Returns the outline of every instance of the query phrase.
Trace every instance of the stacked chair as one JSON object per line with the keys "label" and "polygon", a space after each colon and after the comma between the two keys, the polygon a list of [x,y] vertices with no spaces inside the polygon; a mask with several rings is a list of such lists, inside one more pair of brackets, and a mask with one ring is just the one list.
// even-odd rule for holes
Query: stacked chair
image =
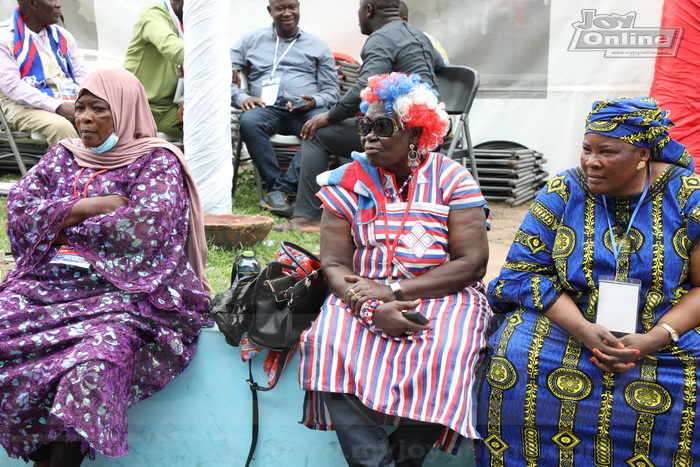
{"label": "stacked chair", "polygon": [[360,63],[352,57],[348,55],[340,53],[333,53],[336,63],[335,67],[337,71],[340,88],[340,95],[344,96],[347,91],[352,87],[359,77],[360,71]]}
{"label": "stacked chair", "polygon": [[520,205],[534,198],[544,183],[549,174],[543,170],[543,165],[546,161],[541,153],[527,148],[519,144],[506,141],[495,141],[473,146],[469,129],[469,112],[478,89],[480,81],[478,72],[472,68],[461,66],[446,66],[437,71],[437,76],[441,102],[445,102],[445,109],[452,119],[452,126],[450,134],[440,149],[447,156],[459,161],[468,168],[480,186],[482,192],[487,200],[502,201],[512,206]]}
{"label": "stacked chair", "polygon": [[542,168],[546,160],[540,152],[525,147],[517,143],[506,141],[492,141],[475,146],[474,153],[480,176],[479,182],[481,190],[487,200],[502,201],[512,206],[517,206],[533,199],[544,185],[549,174]]}

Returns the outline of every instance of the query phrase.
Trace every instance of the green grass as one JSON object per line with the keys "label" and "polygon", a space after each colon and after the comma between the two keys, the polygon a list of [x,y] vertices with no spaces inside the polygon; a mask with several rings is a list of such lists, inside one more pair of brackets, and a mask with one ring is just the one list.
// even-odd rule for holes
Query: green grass
{"label": "green grass", "polygon": [[[224,291],[229,287],[232,266],[235,259],[244,249],[253,251],[262,265],[273,259],[273,255],[279,247],[282,240],[288,240],[317,253],[320,248],[320,235],[316,233],[287,232],[286,233],[272,231],[261,243],[243,249],[233,250],[226,250],[210,243],[206,272],[212,287],[212,296]],[[242,165],[238,178],[236,195],[233,200],[233,214],[265,215],[274,218],[276,224],[286,219],[271,214],[258,206],[258,199],[251,165]],[[0,232],[0,250],[9,251],[10,247],[5,228],[6,216],[6,198],[1,198],[0,203],[0,222],[2,226],[2,232]],[[6,181],[17,180],[20,176],[19,172],[1,172],[0,181]]]}

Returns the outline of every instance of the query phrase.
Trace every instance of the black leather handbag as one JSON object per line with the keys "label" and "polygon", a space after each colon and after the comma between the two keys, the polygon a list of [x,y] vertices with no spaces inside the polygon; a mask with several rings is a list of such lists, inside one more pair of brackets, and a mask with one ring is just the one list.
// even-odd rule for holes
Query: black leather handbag
{"label": "black leather handbag", "polygon": [[[317,256],[301,247],[287,241],[282,241],[282,248],[291,260],[292,264],[275,261],[268,263],[259,275],[253,291],[254,311],[254,321],[247,334],[249,341],[256,346],[280,352],[293,347],[299,342],[300,335],[316,318],[328,293],[328,288],[321,268],[310,270],[308,264],[301,264],[292,250],[304,254],[320,265],[320,260]],[[292,277],[292,272],[301,272],[301,278]]]}
{"label": "black leather handbag", "polygon": [[[320,260],[314,254],[291,242],[283,241],[282,248],[292,260],[292,264],[275,261],[270,261],[260,273],[253,292],[254,308],[253,324],[248,331],[248,339],[254,345],[279,352],[294,347],[299,341],[299,337],[304,330],[309,327],[318,314],[328,293],[328,286],[325,281],[322,269],[309,270],[297,260],[291,249],[304,254],[320,264]],[[291,272],[303,270],[301,278],[292,277]]]}
{"label": "black leather handbag", "polygon": [[[252,294],[253,323],[247,330],[247,337],[251,344],[281,353],[279,359],[283,363],[267,386],[259,386],[253,377],[252,360],[249,360],[249,377],[248,381],[252,394],[252,408],[253,418],[251,443],[245,466],[249,467],[252,462],[258,439],[259,424],[258,391],[268,391],[274,388],[285,368],[291,353],[299,342],[301,334],[319,314],[320,309],[328,294],[328,289],[322,269],[309,267],[311,263],[321,265],[320,260],[316,255],[293,243],[283,240],[281,246],[287,256],[291,259],[290,264],[280,261],[273,261],[267,264],[257,277]],[[312,261],[300,262],[295,252],[305,255]]]}
{"label": "black leather handbag", "polygon": [[[293,348],[298,342],[301,332],[308,327],[318,314],[328,292],[322,269],[310,267],[311,264],[320,265],[320,260],[316,255],[293,243],[282,240],[281,246],[289,263],[275,261],[269,262],[257,276],[239,278],[232,270],[232,285],[228,290],[217,295],[211,303],[209,310],[228,344],[239,347],[242,338],[246,332],[249,340],[256,346],[279,352]],[[297,257],[299,253],[307,256],[311,261],[301,263]]]}

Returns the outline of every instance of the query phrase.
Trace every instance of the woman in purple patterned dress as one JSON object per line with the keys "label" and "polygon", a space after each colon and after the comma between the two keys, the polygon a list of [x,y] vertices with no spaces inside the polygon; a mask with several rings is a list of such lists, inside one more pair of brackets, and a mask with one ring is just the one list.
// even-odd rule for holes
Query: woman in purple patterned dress
{"label": "woman in purple patterned dress", "polygon": [[7,229],[17,265],[0,287],[0,442],[12,458],[22,456],[40,466],[79,466],[86,452],[119,457],[127,454],[127,408],[165,387],[192,361],[200,328],[211,325],[207,312],[210,289],[203,271],[207,252],[197,192],[180,150],[158,138],[143,87],[134,76],[123,70],[101,70],[88,76],[76,102],[76,124],[80,138],[63,140],[15,185],[8,196]]}

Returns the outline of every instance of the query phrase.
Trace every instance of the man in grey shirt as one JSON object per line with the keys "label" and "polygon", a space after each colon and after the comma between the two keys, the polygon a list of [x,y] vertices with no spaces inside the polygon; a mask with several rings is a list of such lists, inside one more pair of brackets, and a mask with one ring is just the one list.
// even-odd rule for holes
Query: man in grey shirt
{"label": "man in grey shirt", "polygon": [[232,104],[244,110],[240,120],[241,136],[268,189],[266,201],[274,214],[291,216],[292,208],[288,195],[296,193],[298,174],[298,161],[293,161],[284,179],[269,138],[272,134],[299,135],[305,122],[336,103],[340,93],[334,59],[326,43],[298,27],[300,14],[298,0],[269,0],[268,11],[273,20],[273,26],[253,31],[242,38],[230,51],[233,69],[247,73],[248,91],[239,89],[237,85],[232,85]]}
{"label": "man in grey shirt", "polygon": [[402,20],[399,14],[399,0],[361,0],[358,13],[361,32],[368,37],[361,51],[362,65],[359,78],[352,88],[327,112],[320,113],[307,121],[302,130],[301,165],[296,203],[291,220],[273,227],[277,231],[293,230],[319,232],[321,215],[320,202],[315,195],[319,188],[315,177],[327,169],[330,155],[335,154],[343,162],[348,162],[352,151],[363,151],[353,118],[359,110],[360,94],[370,76],[393,72],[420,75],[422,80],[437,89],[435,71],[443,66],[443,60],[423,33]]}

